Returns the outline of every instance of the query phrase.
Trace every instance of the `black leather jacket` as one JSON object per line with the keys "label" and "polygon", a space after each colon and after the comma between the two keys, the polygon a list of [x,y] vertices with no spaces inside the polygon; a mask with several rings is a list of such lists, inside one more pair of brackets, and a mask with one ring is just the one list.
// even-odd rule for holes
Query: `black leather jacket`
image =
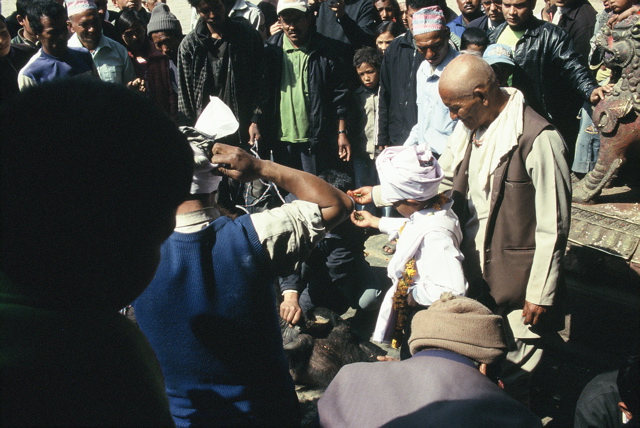
{"label": "black leather jacket", "polygon": [[[575,50],[572,42],[565,31],[554,25],[536,18],[532,18],[523,36],[517,43],[514,53],[515,66],[512,85],[523,92],[526,101],[535,111],[557,127],[567,141],[568,135],[562,130],[566,129],[568,123],[576,122],[575,118],[582,103],[589,100],[591,94],[598,86],[593,76],[580,62],[580,56]],[[491,43],[496,43],[507,25],[505,21],[490,34]]]}

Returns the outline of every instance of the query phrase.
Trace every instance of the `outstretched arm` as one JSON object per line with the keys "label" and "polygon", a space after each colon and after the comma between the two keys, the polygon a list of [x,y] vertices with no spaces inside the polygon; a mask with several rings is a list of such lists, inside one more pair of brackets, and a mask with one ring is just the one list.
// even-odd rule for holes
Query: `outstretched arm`
{"label": "outstretched arm", "polygon": [[289,192],[294,194],[301,200],[314,203],[320,207],[324,227],[330,229],[343,221],[354,209],[353,202],[347,195],[314,175],[301,171],[280,165],[276,163],[256,158],[239,148],[218,143],[213,146],[212,155],[212,164],[222,164],[218,169],[220,173],[242,182],[248,182],[261,178],[272,182]]}

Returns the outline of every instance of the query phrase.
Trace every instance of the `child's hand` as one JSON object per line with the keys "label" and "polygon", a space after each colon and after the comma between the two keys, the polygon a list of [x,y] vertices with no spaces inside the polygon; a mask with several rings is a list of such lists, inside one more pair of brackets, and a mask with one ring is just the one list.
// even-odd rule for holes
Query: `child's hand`
{"label": "child's hand", "polygon": [[372,186],[366,186],[353,190],[348,190],[347,195],[354,199],[356,203],[363,205],[374,202],[373,201],[371,193],[372,191]]}
{"label": "child's hand", "polygon": [[356,226],[364,228],[367,227],[371,227],[378,228],[380,218],[374,216],[366,211],[354,211],[351,215],[351,220]]}

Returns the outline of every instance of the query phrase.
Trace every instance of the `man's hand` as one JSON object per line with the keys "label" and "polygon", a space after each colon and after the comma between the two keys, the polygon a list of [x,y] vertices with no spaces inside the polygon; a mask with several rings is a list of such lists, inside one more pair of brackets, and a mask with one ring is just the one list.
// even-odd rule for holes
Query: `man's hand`
{"label": "man's hand", "polygon": [[329,8],[336,14],[336,18],[339,19],[343,17],[345,13],[345,5],[344,0],[325,0],[329,2],[328,3]]}
{"label": "man's hand", "polygon": [[604,99],[606,95],[610,92],[613,87],[613,84],[608,84],[594,89],[590,97],[590,102],[595,105],[596,104],[600,101]]}
{"label": "man's hand", "polygon": [[290,326],[297,324],[301,318],[302,312],[301,308],[298,303],[298,293],[291,292],[284,294],[284,299],[280,306],[280,317],[290,324]]}
{"label": "man's hand", "polygon": [[369,227],[379,228],[379,224],[380,218],[373,215],[366,211],[354,211],[351,215],[351,220],[356,226],[364,228]]}
{"label": "man's hand", "polygon": [[351,147],[347,137],[343,132],[338,135],[338,153],[341,160],[347,162],[351,160]]}
{"label": "man's hand", "polygon": [[365,205],[373,202],[372,193],[371,195],[372,190],[372,186],[366,186],[353,190],[347,190],[347,195],[354,199],[355,202],[362,205]]}
{"label": "man's hand", "polygon": [[261,136],[259,128],[257,124],[255,123],[251,123],[251,124],[248,131],[249,135],[249,144],[253,146],[255,142],[259,142],[261,138]]}
{"label": "man's hand", "polygon": [[276,21],[269,29],[270,35],[274,35],[276,33],[280,31],[283,31],[282,23],[280,21]]}
{"label": "man's hand", "polygon": [[544,313],[546,313],[549,307],[547,306],[541,306],[525,301],[522,313],[523,321],[525,325],[530,325],[534,326],[538,324],[540,320]]}
{"label": "man's hand", "polygon": [[249,182],[262,177],[261,170],[265,162],[254,157],[240,148],[220,143],[216,143],[212,149],[212,155],[211,163],[221,165],[213,171],[218,173],[223,174],[229,177],[242,182]]}
{"label": "man's hand", "polygon": [[141,92],[146,92],[146,84],[144,80],[139,78],[136,78],[126,84],[127,88]]}

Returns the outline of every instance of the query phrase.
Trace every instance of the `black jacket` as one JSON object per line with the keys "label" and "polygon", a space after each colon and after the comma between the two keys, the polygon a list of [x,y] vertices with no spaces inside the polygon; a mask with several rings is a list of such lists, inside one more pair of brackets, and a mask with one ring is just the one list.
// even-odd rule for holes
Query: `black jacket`
{"label": "black jacket", "polygon": [[414,46],[412,33],[408,30],[404,35],[397,37],[386,49],[381,67],[380,80],[378,131],[378,146],[402,145],[406,141],[412,128],[417,122],[416,85],[416,74],[420,65],[424,60],[424,56],[417,51]]}
{"label": "black jacket", "polygon": [[[514,52],[514,60],[516,64],[511,85],[523,92],[526,101],[535,111],[557,127],[570,148],[574,147],[577,134],[577,121],[576,116],[582,103],[589,100],[591,93],[599,86],[588,69],[581,64],[579,55],[575,50],[572,42],[566,32],[553,24],[532,17],[523,36],[517,43]],[[494,30],[490,36],[491,43],[496,43],[507,25],[506,21]]]}
{"label": "black jacket", "polygon": [[586,0],[579,0],[563,13],[558,24],[559,27],[567,31],[573,42],[575,50],[581,55],[581,61],[583,65],[587,65],[588,56],[591,49],[590,40],[593,35],[597,13],[593,6]]}
{"label": "black jacket", "polygon": [[[309,98],[309,140],[312,150],[323,155],[333,156],[337,157],[337,119],[346,119],[348,98],[348,77],[350,73],[343,59],[345,54],[343,44],[314,32],[309,42],[308,78]],[[280,127],[280,89],[282,73],[283,47],[284,32],[278,32],[267,40],[266,54],[265,83],[268,88],[268,95],[262,108],[264,120],[260,124],[261,132],[267,136],[268,141],[277,141]]]}
{"label": "black jacket", "polygon": [[379,16],[371,0],[345,0],[345,15],[338,21],[335,14],[329,7],[328,2],[320,2],[316,21],[316,25],[319,33],[327,37],[349,44],[354,51],[365,46],[375,47],[375,30],[379,23]]}

